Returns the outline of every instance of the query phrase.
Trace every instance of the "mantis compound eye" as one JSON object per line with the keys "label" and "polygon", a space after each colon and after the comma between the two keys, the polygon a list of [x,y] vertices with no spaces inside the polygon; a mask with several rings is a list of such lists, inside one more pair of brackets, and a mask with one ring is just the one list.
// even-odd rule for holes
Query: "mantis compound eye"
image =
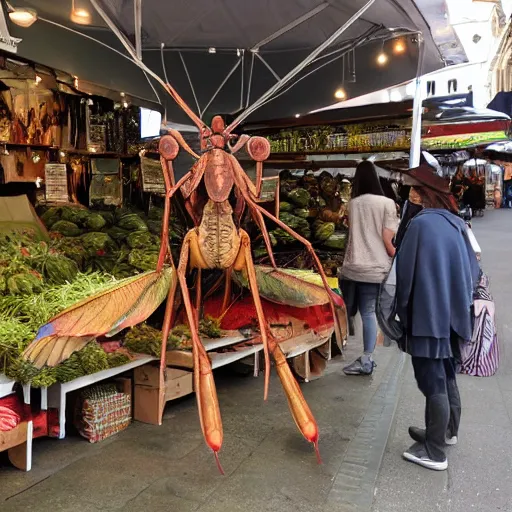
{"label": "mantis compound eye", "polygon": [[162,157],[166,160],[173,160],[177,157],[179,150],[179,145],[175,138],[171,135],[165,135],[161,137],[159,144],[159,151]]}

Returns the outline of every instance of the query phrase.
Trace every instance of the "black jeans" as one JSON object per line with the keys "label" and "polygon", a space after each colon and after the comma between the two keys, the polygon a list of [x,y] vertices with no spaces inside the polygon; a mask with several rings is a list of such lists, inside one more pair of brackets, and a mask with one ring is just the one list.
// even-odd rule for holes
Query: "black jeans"
{"label": "black jeans", "polygon": [[444,450],[446,436],[457,436],[460,422],[461,410],[461,404],[459,392],[456,381],[456,368],[454,359],[433,359],[418,357],[412,357],[412,362],[417,383],[420,390],[426,398],[425,418],[426,432],[426,450],[431,459],[437,461],[444,461],[446,457]]}

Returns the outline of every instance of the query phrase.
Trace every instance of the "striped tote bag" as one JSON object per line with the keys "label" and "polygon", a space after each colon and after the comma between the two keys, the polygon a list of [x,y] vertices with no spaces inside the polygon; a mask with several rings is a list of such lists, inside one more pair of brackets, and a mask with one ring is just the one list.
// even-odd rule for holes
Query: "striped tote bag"
{"label": "striped tote bag", "polygon": [[462,344],[460,348],[461,352],[460,373],[466,374],[474,376],[486,377],[494,375],[498,368],[500,356],[499,345],[495,320],[495,304],[489,290],[489,278],[482,272],[480,280],[474,294],[474,324],[472,340],[468,343]]}

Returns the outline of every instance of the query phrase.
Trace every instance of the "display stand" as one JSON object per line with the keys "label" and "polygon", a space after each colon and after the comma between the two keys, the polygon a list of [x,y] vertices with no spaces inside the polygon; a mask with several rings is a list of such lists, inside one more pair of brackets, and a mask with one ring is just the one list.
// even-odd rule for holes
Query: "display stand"
{"label": "display stand", "polygon": [[66,397],[67,393],[83,388],[123,373],[156,360],[156,358],[149,356],[142,356],[126,364],[89,375],[78,378],[66,383],[58,383],[51,386],[48,390],[48,404],[50,408],[57,408],[59,411],[59,439],[64,439],[66,434],[65,428],[66,424]]}

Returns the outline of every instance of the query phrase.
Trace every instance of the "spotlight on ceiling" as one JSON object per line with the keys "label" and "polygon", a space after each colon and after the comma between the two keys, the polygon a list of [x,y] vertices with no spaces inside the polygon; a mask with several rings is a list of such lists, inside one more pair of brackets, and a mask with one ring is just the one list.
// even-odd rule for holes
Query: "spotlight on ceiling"
{"label": "spotlight on ceiling", "polygon": [[388,56],[383,52],[382,52],[378,55],[377,59],[377,63],[381,66],[384,66],[388,61]]}
{"label": "spotlight on ceiling", "polygon": [[80,8],[73,8],[71,12],[70,17],[71,21],[77,24],[84,25],[89,25],[91,22],[91,14],[86,9]]}
{"label": "spotlight on ceiling", "polygon": [[336,90],[334,94],[335,98],[339,100],[343,100],[346,99],[347,95],[344,89],[342,88],[340,88]]}
{"label": "spotlight on ceiling", "polygon": [[26,8],[12,8],[9,13],[9,17],[12,22],[17,25],[21,27],[26,28],[30,27],[37,19],[37,13],[35,10]]}
{"label": "spotlight on ceiling", "polygon": [[401,54],[405,52],[406,48],[406,46],[403,40],[399,39],[394,43],[393,49],[394,53],[399,54]]}

